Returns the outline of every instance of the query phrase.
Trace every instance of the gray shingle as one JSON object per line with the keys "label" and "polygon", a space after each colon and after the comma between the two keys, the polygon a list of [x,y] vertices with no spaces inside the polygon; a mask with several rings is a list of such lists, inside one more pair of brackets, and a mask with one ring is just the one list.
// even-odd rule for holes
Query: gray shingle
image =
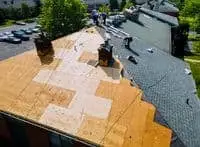
{"label": "gray shingle", "polygon": [[[194,82],[192,76],[185,74],[184,69],[188,66],[185,62],[166,53],[150,44],[146,43],[145,40],[137,39],[131,44],[132,51],[125,49],[121,40],[112,36],[111,42],[114,46],[114,54],[118,56],[124,66],[125,70],[125,76],[128,78],[133,78],[135,81],[141,88],[144,92],[145,100],[155,105],[163,119],[160,123],[163,123],[163,120],[176,134],[180,139],[174,145],[181,145],[181,141],[188,147],[198,147],[200,144],[199,135],[200,137],[200,105],[198,97],[193,92],[195,89]],[[128,21],[128,22],[122,25],[123,30],[127,32],[135,38],[134,27],[130,27],[133,23]],[[132,63],[125,58],[130,55],[134,56],[139,63],[136,65]],[[153,53],[150,53],[146,50],[149,48],[153,48]],[[189,105],[185,102],[189,99]]]}

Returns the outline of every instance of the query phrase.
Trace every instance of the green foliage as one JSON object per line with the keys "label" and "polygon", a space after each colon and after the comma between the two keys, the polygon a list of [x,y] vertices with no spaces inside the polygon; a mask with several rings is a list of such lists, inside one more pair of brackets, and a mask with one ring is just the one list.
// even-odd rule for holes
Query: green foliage
{"label": "green foliage", "polygon": [[121,12],[124,8],[126,4],[126,0],[122,0],[121,4],[120,5],[120,10]]}
{"label": "green foliage", "polygon": [[124,9],[126,9],[127,7],[127,9],[135,5],[133,1],[132,0],[128,0],[126,3],[126,6],[125,4]]}
{"label": "green foliage", "polygon": [[192,71],[193,77],[194,77],[197,89],[197,93],[200,99],[200,63],[190,62],[190,66]]}
{"label": "green foliage", "polygon": [[42,8],[42,13],[41,13],[39,22],[42,26],[42,27],[49,35],[51,39],[54,39],[60,36],[62,36],[70,33],[80,29],[87,23],[83,20],[85,20],[87,13],[87,8],[85,4],[84,4],[79,0],[44,0],[44,2]]}
{"label": "green foliage", "polygon": [[200,34],[200,14],[196,16],[196,27],[195,28],[196,32]]}
{"label": "green foliage", "polygon": [[0,24],[4,22],[6,18],[5,16],[5,12],[4,9],[0,9]]}
{"label": "green foliage", "polygon": [[198,52],[196,53],[200,53],[200,41],[194,41],[193,44],[193,51]]}
{"label": "green foliage", "polygon": [[17,20],[22,19],[22,12],[20,8],[14,8],[12,7],[8,9],[8,13],[9,13],[8,19]]}
{"label": "green foliage", "polygon": [[23,19],[31,17],[30,16],[30,11],[28,5],[24,3],[21,4],[21,9],[22,17]]}
{"label": "green foliage", "polygon": [[119,5],[118,0],[110,0],[110,6],[111,10],[118,9],[119,9]]}
{"label": "green foliage", "polygon": [[185,0],[185,2],[182,10],[181,11],[181,16],[190,17],[194,17],[199,14],[200,14],[200,1],[198,0]]}
{"label": "green foliage", "polygon": [[193,35],[195,34],[189,34],[188,39],[190,41],[200,41],[200,35],[195,35],[197,34]]}
{"label": "green foliage", "polygon": [[110,11],[110,8],[106,5],[101,5],[99,8],[99,12],[106,12],[108,15]]}

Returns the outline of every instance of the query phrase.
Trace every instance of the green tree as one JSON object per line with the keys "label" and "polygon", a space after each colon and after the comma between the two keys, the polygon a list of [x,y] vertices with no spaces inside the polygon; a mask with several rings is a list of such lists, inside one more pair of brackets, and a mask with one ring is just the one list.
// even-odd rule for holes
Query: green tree
{"label": "green tree", "polygon": [[101,5],[99,8],[99,12],[106,12],[108,15],[110,11],[110,9],[107,5],[103,4],[105,5]]}
{"label": "green tree", "polygon": [[23,4],[22,2],[21,7],[22,18],[29,18],[30,16],[30,11],[28,5],[24,3]]}
{"label": "green tree", "polygon": [[119,9],[119,5],[118,0],[110,0],[110,6],[111,10],[118,9]]}
{"label": "green tree", "polygon": [[[197,33],[200,33],[200,14],[196,16],[196,28],[195,29]],[[199,50],[200,50],[200,49],[199,48]]]}
{"label": "green tree", "polygon": [[200,1],[198,0],[185,0],[185,2],[183,6],[183,9],[181,11],[181,16],[191,17],[195,17],[193,16],[200,14]]}
{"label": "green tree", "polygon": [[8,19],[18,20],[23,18],[21,8],[16,8],[10,7],[8,10],[9,16],[8,14]]}
{"label": "green tree", "polygon": [[86,22],[85,19],[87,15],[87,8],[85,4],[84,4],[79,0],[44,0],[42,8],[42,12],[40,16],[40,20],[39,22],[42,26],[42,27],[49,35],[51,39],[54,39],[60,36],[62,36],[70,33],[80,29],[84,26]]}
{"label": "green tree", "polygon": [[126,0],[122,0],[121,4],[120,5],[120,10],[121,12],[124,8],[126,4]]}
{"label": "green tree", "polygon": [[126,6],[125,4],[124,9],[129,8],[135,5],[135,4],[132,0],[128,0],[126,3]]}
{"label": "green tree", "polygon": [[0,9],[0,24],[4,22],[5,20],[5,13],[4,9]]}
{"label": "green tree", "polygon": [[35,1],[35,6],[33,10],[33,14],[34,16],[38,16],[41,12],[41,10],[42,4],[40,0],[35,0],[34,3]]}

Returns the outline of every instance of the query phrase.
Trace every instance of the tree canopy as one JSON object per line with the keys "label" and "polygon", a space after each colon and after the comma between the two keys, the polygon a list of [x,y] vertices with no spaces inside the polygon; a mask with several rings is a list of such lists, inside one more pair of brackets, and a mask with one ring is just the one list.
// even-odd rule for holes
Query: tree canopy
{"label": "tree canopy", "polygon": [[21,6],[21,13],[23,18],[27,18],[30,17],[30,11],[28,5],[24,3],[22,3]]}
{"label": "tree canopy", "polygon": [[40,25],[41,23],[43,29],[48,33],[51,39],[54,39],[60,36],[62,36],[68,34],[77,30],[81,28],[85,25],[86,22],[83,20],[86,18],[87,14],[87,8],[85,4],[84,4],[79,0],[44,0],[42,8],[42,12],[40,16]]}
{"label": "tree canopy", "polygon": [[109,6],[108,6],[104,4],[103,6],[102,4],[99,8],[99,12],[104,12],[108,14],[109,14],[110,10]]}
{"label": "tree canopy", "polygon": [[183,7],[183,9],[181,11],[181,15],[184,16],[189,17],[187,16],[191,17],[195,16],[199,14],[200,14],[200,0],[185,0]]}
{"label": "tree canopy", "polygon": [[121,4],[120,5],[120,10],[122,11],[124,8],[126,4],[126,0],[122,0]]}
{"label": "tree canopy", "polygon": [[110,0],[110,6],[111,10],[118,9],[119,9],[119,5],[118,0]]}

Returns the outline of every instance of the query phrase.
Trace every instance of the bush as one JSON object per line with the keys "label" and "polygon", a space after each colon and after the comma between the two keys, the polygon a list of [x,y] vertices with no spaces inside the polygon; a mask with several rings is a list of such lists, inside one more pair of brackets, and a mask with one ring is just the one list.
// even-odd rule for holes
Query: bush
{"label": "bush", "polygon": [[79,0],[44,0],[44,2],[42,8],[42,12],[40,16],[39,22],[42,26],[42,27],[49,35],[51,39],[56,39],[56,38],[70,33],[78,30],[85,26],[86,23],[87,9],[86,5],[84,4]]}
{"label": "bush", "polygon": [[200,53],[200,41],[194,41],[193,44],[193,51],[198,52],[196,53]]}
{"label": "bush", "polygon": [[101,5],[99,8],[99,12],[106,12],[108,15],[110,11],[110,8],[106,5]]}
{"label": "bush", "polygon": [[122,0],[121,4],[120,5],[120,10],[121,12],[124,8],[126,4],[126,0]]}
{"label": "bush", "polygon": [[116,9],[119,9],[119,5],[118,0],[110,0],[110,8],[112,11]]}
{"label": "bush", "polygon": [[130,0],[127,1],[129,2],[126,2],[126,4],[123,9],[124,11],[124,9],[128,9],[136,4],[132,3],[134,2]]}
{"label": "bush", "polygon": [[4,9],[0,9],[0,24],[4,22],[6,18],[5,16],[5,12]]}

